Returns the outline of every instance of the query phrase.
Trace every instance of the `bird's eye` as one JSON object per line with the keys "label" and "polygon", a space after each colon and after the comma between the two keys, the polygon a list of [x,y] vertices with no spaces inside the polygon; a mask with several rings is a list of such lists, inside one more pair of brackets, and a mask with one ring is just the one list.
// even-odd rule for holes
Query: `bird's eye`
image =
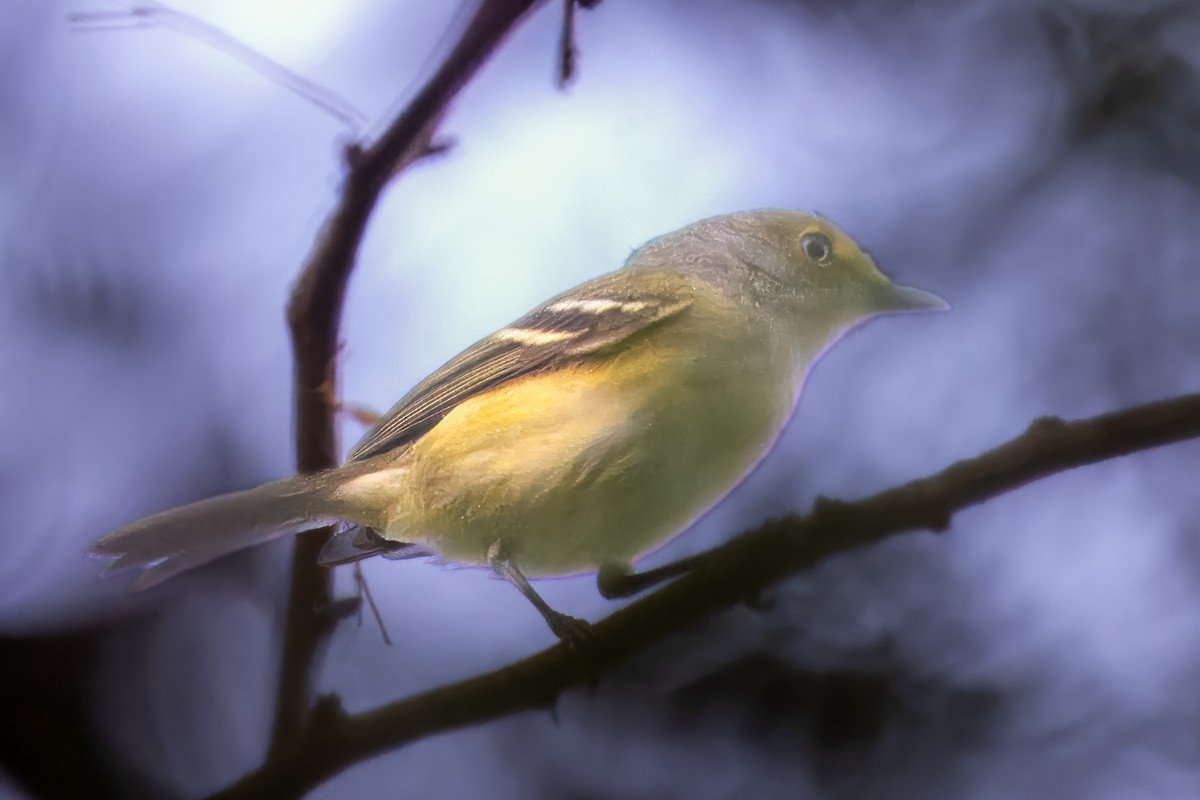
{"label": "bird's eye", "polygon": [[832,244],[828,237],[823,234],[815,231],[804,236],[801,242],[802,247],[806,255],[812,260],[820,263],[824,263],[828,261],[832,253]]}

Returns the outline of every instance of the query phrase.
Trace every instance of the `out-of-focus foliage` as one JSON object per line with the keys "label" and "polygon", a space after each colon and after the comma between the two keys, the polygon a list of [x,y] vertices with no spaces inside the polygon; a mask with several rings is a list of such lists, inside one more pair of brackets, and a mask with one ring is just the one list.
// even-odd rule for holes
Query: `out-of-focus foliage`
{"label": "out-of-focus foliage", "polygon": [[[579,17],[580,77],[565,95],[552,90],[555,13],[541,12],[512,39],[444,123],[459,144],[448,158],[418,167],[388,191],[364,246],[346,314],[346,397],[382,408],[456,351],[553,293],[617,265],[642,240],[706,215],[757,206],[816,207],[865,242],[893,278],[938,291],[955,305],[951,315],[885,321],[856,332],[815,369],[798,415],[772,459],[718,509],[652,561],[698,550],[774,513],[805,508],[817,493],[851,498],[918,475],[1013,435],[1038,414],[1077,416],[1194,389],[1200,379],[1200,150],[1200,10],[1197,3],[1097,0],[839,1],[612,0]],[[12,0],[0,7],[0,416],[0,632],[33,636],[104,624],[85,712],[121,780],[155,795],[191,796],[229,782],[264,756],[275,664],[284,549],[271,545],[131,600],[80,555],[93,538],[143,513],[289,472],[289,356],[281,305],[336,190],[343,133],[336,121],[206,45],[161,28],[71,33],[63,20],[82,3]],[[422,742],[334,778],[316,797],[375,796],[382,790],[438,797],[656,797],[1187,798],[1200,778],[1200,495],[1195,490],[1198,447],[1187,444],[1060,476],[961,516],[946,536],[914,535],[834,561],[778,589],[770,611],[739,609],[670,642],[559,705],[559,722],[534,714]],[[505,663],[551,641],[519,595],[481,573],[385,561],[365,566],[398,646],[385,649],[372,629],[345,625],[334,639],[322,683],[356,709]],[[432,2],[188,2],[178,4],[384,120],[444,51],[456,5]],[[584,577],[541,585],[552,605],[598,618],[610,607]]]}

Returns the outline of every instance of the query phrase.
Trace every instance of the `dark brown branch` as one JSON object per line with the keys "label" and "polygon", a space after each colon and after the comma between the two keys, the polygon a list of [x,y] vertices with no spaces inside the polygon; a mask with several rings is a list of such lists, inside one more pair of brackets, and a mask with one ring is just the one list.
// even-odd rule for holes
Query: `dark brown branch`
{"label": "dark brown branch", "polygon": [[696,571],[596,624],[594,645],[579,653],[558,645],[494,672],[432,690],[360,714],[344,715],[332,700],[317,707],[300,736],[255,771],[213,798],[296,797],[351,765],[426,736],[528,710],[551,707],[564,689],[591,681],[606,668],[711,615],[734,606],[784,578],[827,557],[907,531],[947,528],[953,514],[1052,474],[1156,446],[1200,436],[1200,393],[1068,423],[1056,418],[1039,418],[1024,434],[979,456],[960,461],[933,475],[852,503],[821,500],[807,517],[789,516],[747,532],[700,558]]}
{"label": "dark brown branch", "polygon": [[563,20],[561,25],[558,52],[558,84],[560,88],[565,88],[574,78],[578,53],[575,37],[574,19],[576,4],[576,0],[563,0]]}
{"label": "dark brown branch", "polygon": [[575,11],[577,5],[586,9],[594,8],[600,0],[563,0],[563,13],[558,50],[558,63],[557,78],[559,88],[566,88],[574,78],[576,73],[579,53],[575,38]]}
{"label": "dark brown branch", "polygon": [[[455,97],[521,19],[545,0],[481,0],[471,22],[438,70],[372,145],[348,150],[348,168],[339,203],[326,222],[313,251],[294,288],[288,309],[295,365],[296,460],[299,471],[310,472],[332,467],[338,462],[331,399],[336,397],[338,334],[345,295],[360,243],[380,193],[398,172],[437,148],[432,142],[434,130]],[[298,733],[311,695],[313,676],[321,648],[337,621],[330,611],[331,581],[327,570],[317,566],[317,556],[329,535],[327,530],[298,537],[293,554],[292,575],[271,752],[276,753]]]}

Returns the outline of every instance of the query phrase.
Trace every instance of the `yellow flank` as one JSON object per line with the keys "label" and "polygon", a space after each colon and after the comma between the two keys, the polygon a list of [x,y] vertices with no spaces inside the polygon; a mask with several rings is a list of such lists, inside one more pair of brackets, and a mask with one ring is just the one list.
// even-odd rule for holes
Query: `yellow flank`
{"label": "yellow flank", "polygon": [[[383,508],[375,525],[387,538],[429,545],[451,562],[485,564],[488,549],[499,540],[530,576],[565,574],[631,560],[678,532],[715,501],[763,456],[792,406],[791,371],[766,363],[774,356],[762,330],[720,323],[730,308],[715,292],[684,312],[609,352],[586,358],[570,366],[527,376],[464,401],[401,455],[382,455],[394,465],[378,477],[360,477],[342,485],[342,500]],[[698,331],[707,346],[696,350]],[[764,384],[763,375],[780,377]]]}

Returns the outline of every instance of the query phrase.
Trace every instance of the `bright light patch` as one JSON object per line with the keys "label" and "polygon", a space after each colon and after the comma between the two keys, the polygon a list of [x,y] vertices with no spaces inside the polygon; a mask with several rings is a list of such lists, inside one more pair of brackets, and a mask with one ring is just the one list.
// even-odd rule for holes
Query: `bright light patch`
{"label": "bright light patch", "polygon": [[285,64],[292,69],[300,69],[324,55],[330,48],[343,47],[351,27],[368,5],[362,0],[239,0],[182,0],[168,7],[202,20],[264,54]]}

